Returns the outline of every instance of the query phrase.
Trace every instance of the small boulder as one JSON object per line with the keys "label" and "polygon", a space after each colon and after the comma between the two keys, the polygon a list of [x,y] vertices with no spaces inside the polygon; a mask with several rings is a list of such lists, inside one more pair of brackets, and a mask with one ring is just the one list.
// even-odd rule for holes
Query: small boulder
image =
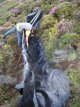
{"label": "small boulder", "polygon": [[8,76],[4,75],[0,75],[0,86],[4,84],[7,85],[15,86],[15,85],[17,82],[16,78],[15,78]]}
{"label": "small boulder", "polygon": [[78,11],[75,15],[76,20],[80,21],[80,11]]}
{"label": "small boulder", "polygon": [[15,13],[15,17],[16,17],[21,14],[21,10],[19,8],[15,8],[11,10],[14,15]]}
{"label": "small boulder", "polygon": [[78,5],[80,5],[80,0],[74,0],[72,1]]}
{"label": "small boulder", "polygon": [[0,26],[0,34],[2,34],[8,29],[5,27]]}
{"label": "small boulder", "polygon": [[3,27],[10,27],[12,23],[10,22],[12,21],[8,21],[4,23]]}
{"label": "small boulder", "polygon": [[53,54],[52,62],[57,63],[63,62],[67,60],[68,58],[68,52],[65,50],[59,49],[61,50],[55,50],[55,52]]}

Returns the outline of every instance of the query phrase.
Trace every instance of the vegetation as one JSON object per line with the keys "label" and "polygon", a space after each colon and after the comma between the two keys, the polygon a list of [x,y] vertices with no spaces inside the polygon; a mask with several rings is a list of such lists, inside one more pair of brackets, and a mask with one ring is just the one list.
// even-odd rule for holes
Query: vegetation
{"label": "vegetation", "polygon": [[75,41],[79,39],[80,39],[80,35],[76,33],[67,33],[65,34],[60,38],[59,42],[59,46],[62,47],[67,47]]}
{"label": "vegetation", "polygon": [[59,4],[59,9],[58,13],[57,13],[59,17],[63,14],[64,14],[65,18],[72,18],[73,17],[73,13],[77,7],[76,5],[73,5],[69,2],[61,2],[63,3]]}
{"label": "vegetation", "polygon": [[[7,24],[5,23],[10,22],[10,26],[8,26],[9,27],[10,27],[15,24],[15,23],[24,21],[26,20],[26,16],[35,6],[39,6],[43,9],[44,15],[41,21],[41,27],[39,33],[39,34],[44,42],[46,52],[48,59],[51,59],[52,57],[52,52],[56,50],[56,48],[61,49],[67,49],[75,43],[76,46],[78,41],[80,40],[80,12],[79,14],[80,9],[79,4],[74,0],[63,0],[63,2],[59,2],[62,0],[40,0],[40,2],[36,2],[36,0],[30,0],[26,2],[26,0],[24,0],[24,2],[21,1],[23,0],[16,1],[18,0],[3,0],[3,2],[0,0],[0,26],[6,27],[7,29]],[[80,60],[78,56],[79,52],[77,55],[77,49],[75,50],[70,50],[69,56],[68,60],[71,61],[71,60],[76,62],[76,64],[73,64],[73,61],[70,65],[69,63],[67,70],[68,70],[68,75],[70,79],[71,85],[71,97],[68,107],[79,107],[80,105],[80,65],[78,65],[78,61],[76,60]],[[3,65],[5,69],[4,69],[3,73],[6,75],[7,74],[12,76],[12,72],[15,65],[13,64],[19,59],[15,58],[16,54],[15,55],[14,50],[17,51],[17,48],[15,38],[16,40],[15,36],[12,36],[8,38],[7,42],[8,43],[1,47],[0,48],[0,66]],[[4,103],[8,105],[8,107],[13,107],[13,104],[14,106],[16,102],[15,99],[17,99],[16,94],[17,94],[14,89],[11,88],[13,87],[7,87],[4,86],[0,87],[0,102]],[[59,25],[58,25],[61,20],[61,17],[64,16],[64,19],[69,21],[67,22],[66,26],[63,26],[63,32],[60,33]],[[50,14],[50,11],[52,7],[56,7],[59,9],[54,14]],[[21,12],[20,14],[16,13],[12,11],[14,9],[15,11],[17,7]],[[70,26],[70,25],[72,22],[72,26]],[[20,54],[18,50],[18,55]],[[16,73],[13,74],[16,76]],[[71,22],[71,23],[67,23],[69,22]],[[64,23],[61,24],[64,25]],[[74,67],[71,66],[74,65]],[[12,91],[12,92],[10,91],[11,89]],[[0,39],[1,41],[1,36]],[[13,99],[12,97],[13,95]],[[79,62],[80,64],[80,61]],[[5,71],[7,72],[4,72]]]}
{"label": "vegetation", "polygon": [[71,81],[71,85],[72,89],[71,87],[72,97],[73,99],[70,100],[70,107],[79,107],[80,103],[80,71],[79,70],[75,70],[75,69],[69,67],[68,69],[69,75],[69,77]]}

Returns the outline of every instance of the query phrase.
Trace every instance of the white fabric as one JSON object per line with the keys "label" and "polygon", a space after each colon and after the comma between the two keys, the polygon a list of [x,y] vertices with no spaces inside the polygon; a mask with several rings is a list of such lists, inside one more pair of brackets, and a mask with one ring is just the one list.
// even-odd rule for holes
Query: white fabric
{"label": "white fabric", "polygon": [[16,27],[19,32],[22,32],[23,29],[27,30],[31,30],[32,29],[32,25],[29,23],[24,22],[22,23],[18,23],[17,22]]}

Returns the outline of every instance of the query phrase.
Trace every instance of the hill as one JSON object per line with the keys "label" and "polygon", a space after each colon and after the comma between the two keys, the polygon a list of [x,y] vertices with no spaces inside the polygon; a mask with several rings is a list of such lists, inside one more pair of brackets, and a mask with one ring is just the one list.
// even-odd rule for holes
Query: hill
{"label": "hill", "polygon": [[[11,28],[11,27],[15,25],[15,23],[20,22],[26,21],[26,17],[29,12],[36,6],[40,6],[44,13],[44,15],[41,21],[41,27],[39,31],[39,35],[40,35],[44,43],[46,52],[48,59],[49,62],[52,67],[57,67],[68,71],[68,75],[70,79],[71,83],[71,97],[70,101],[67,106],[70,107],[79,107],[80,105],[80,9],[79,4],[80,6],[80,1],[78,0],[0,0],[0,85],[0,105],[6,105],[9,107],[15,107],[15,105],[19,96],[18,94],[13,87],[14,87],[15,83],[14,80],[18,82],[19,81],[20,81],[22,70],[23,65],[22,63],[22,59],[19,60],[19,64],[18,62],[19,56],[20,58],[21,51],[17,46],[17,44],[16,35],[14,34],[11,36],[7,38],[7,42],[6,45],[2,39],[4,32]],[[9,85],[9,82],[3,82],[7,85],[3,85],[3,83],[1,83],[2,79],[7,78],[10,80],[10,76],[13,83],[11,81]],[[19,80],[15,80],[15,78],[17,79]]]}

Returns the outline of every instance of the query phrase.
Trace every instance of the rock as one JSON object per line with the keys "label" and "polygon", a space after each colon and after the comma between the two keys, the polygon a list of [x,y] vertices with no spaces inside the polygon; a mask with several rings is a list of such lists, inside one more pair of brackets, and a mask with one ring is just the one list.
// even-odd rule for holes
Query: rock
{"label": "rock", "polygon": [[65,50],[63,50],[59,49],[61,50],[56,50],[53,54],[53,58],[52,59],[53,63],[59,63],[67,60],[68,58],[68,52]]}
{"label": "rock", "polygon": [[54,54],[53,52],[53,57],[50,61],[51,66],[57,67],[61,69],[66,70],[69,65],[70,67],[70,63],[76,60],[77,58],[77,54],[73,49],[69,49],[65,50],[59,49],[60,50],[55,50]]}
{"label": "rock", "polygon": [[0,74],[3,73],[4,65],[1,65],[0,63]]}
{"label": "rock", "polygon": [[10,19],[11,22],[17,19],[15,17],[11,16]]}
{"label": "rock", "polygon": [[78,11],[75,16],[76,20],[80,21],[80,11]]}
{"label": "rock", "polygon": [[5,44],[4,41],[0,41],[0,48]]}
{"label": "rock", "polygon": [[59,0],[60,2],[64,2],[64,0]]}
{"label": "rock", "polygon": [[2,34],[8,29],[5,27],[0,26],[0,34]]}
{"label": "rock", "polygon": [[11,10],[13,14],[15,14],[16,17],[21,14],[21,10],[19,8],[15,8]]}
{"label": "rock", "polygon": [[7,85],[15,86],[16,82],[17,82],[16,78],[10,77],[11,76],[0,75],[0,86],[4,84]]}
{"label": "rock", "polygon": [[7,107],[3,105],[1,106],[0,107]]}
{"label": "rock", "polygon": [[80,4],[80,0],[73,0],[73,2],[78,4],[79,6]]}
{"label": "rock", "polygon": [[57,50],[52,54],[58,56],[63,54],[64,55],[65,55],[67,51],[65,50],[59,49],[61,50]]}
{"label": "rock", "polygon": [[8,21],[4,23],[3,27],[10,27],[12,23],[10,22],[12,21]]}

